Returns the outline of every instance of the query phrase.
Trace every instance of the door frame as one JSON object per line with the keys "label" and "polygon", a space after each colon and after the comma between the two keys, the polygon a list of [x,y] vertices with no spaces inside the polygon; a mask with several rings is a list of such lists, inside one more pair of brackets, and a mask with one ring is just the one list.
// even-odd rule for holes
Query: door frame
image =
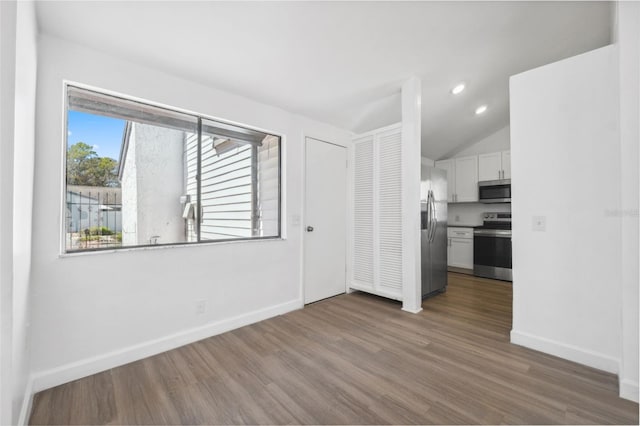
{"label": "door frame", "polygon": [[306,246],[307,242],[306,238],[307,204],[307,139],[311,139],[339,147],[345,149],[346,159],[347,162],[346,167],[347,176],[345,184],[346,188],[345,195],[346,208],[345,213],[345,269],[345,293],[350,293],[348,282],[348,274],[349,270],[348,261],[350,253],[350,244],[348,244],[351,233],[349,223],[349,214],[351,198],[351,178],[350,180],[351,164],[350,157],[352,148],[350,142],[343,144],[337,141],[329,141],[324,138],[316,137],[303,132],[303,145],[302,149],[303,153],[302,182],[302,212],[300,221],[301,243],[300,290],[300,302],[303,309],[305,305],[306,275],[305,276],[306,261]]}

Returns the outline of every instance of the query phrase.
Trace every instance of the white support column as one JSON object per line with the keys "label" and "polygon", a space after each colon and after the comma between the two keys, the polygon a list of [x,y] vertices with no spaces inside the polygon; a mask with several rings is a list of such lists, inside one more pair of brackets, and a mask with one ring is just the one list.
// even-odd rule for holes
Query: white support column
{"label": "white support column", "polygon": [[16,15],[17,5],[15,1],[0,1],[0,424],[13,424],[12,408],[13,396],[12,390],[13,324],[13,184],[15,85],[16,33]]}
{"label": "white support column", "polygon": [[421,81],[416,77],[412,77],[403,84],[401,97],[402,111],[402,183],[403,237],[403,310],[416,314],[422,310],[421,273],[420,216],[421,131]]}
{"label": "white support column", "polygon": [[639,378],[638,359],[639,355],[638,326],[639,320],[638,309],[638,286],[640,274],[639,265],[639,176],[638,169],[639,163],[640,109],[639,105],[640,79],[640,55],[638,44],[640,37],[640,4],[633,2],[621,2],[616,3],[617,23],[617,37],[619,61],[620,119],[621,224],[622,230],[621,270],[622,274],[621,300],[622,306],[622,335],[621,362],[619,377],[619,393],[621,397],[638,402],[639,398]]}

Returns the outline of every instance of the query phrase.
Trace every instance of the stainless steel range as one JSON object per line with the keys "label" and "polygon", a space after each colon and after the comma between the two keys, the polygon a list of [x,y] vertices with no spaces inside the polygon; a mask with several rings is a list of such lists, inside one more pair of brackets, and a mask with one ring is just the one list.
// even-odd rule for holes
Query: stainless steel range
{"label": "stainless steel range", "polygon": [[512,281],[512,246],[511,213],[493,212],[483,213],[483,226],[474,229],[474,275],[482,277],[490,278],[508,281]]}

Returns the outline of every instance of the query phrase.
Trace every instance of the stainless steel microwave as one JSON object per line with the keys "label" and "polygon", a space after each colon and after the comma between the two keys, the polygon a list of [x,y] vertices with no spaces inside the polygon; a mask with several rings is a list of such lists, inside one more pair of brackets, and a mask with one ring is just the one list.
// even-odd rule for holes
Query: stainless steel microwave
{"label": "stainless steel microwave", "polygon": [[482,203],[511,203],[511,179],[500,179],[502,180],[482,181],[478,183],[479,197],[479,201]]}

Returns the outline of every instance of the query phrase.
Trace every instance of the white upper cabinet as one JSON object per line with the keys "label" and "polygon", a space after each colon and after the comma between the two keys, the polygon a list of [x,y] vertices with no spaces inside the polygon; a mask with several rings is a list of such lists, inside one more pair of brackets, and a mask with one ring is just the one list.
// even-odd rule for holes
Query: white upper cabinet
{"label": "white upper cabinet", "polygon": [[474,202],[478,201],[478,156],[470,156],[468,157],[463,157],[446,160],[436,161],[435,167],[447,171],[447,180],[448,202]]}
{"label": "white upper cabinet", "polygon": [[451,203],[456,201],[455,200],[455,161],[452,159],[449,160],[435,161],[435,167],[439,169],[445,170],[447,173],[447,201]]}
{"label": "white upper cabinet", "polygon": [[511,179],[510,158],[510,151],[504,151],[478,155],[478,181],[488,181],[502,179]]}
{"label": "white upper cabinet", "polygon": [[511,168],[510,151],[503,151],[502,154],[502,161],[503,179],[511,179]]}
{"label": "white upper cabinet", "polygon": [[478,156],[471,156],[469,157],[465,157],[455,158],[455,185],[456,187],[455,202],[478,202]]}
{"label": "white upper cabinet", "polygon": [[501,179],[502,169],[502,155],[499,151],[494,153],[482,154],[478,156],[478,177],[479,181],[488,181]]}

